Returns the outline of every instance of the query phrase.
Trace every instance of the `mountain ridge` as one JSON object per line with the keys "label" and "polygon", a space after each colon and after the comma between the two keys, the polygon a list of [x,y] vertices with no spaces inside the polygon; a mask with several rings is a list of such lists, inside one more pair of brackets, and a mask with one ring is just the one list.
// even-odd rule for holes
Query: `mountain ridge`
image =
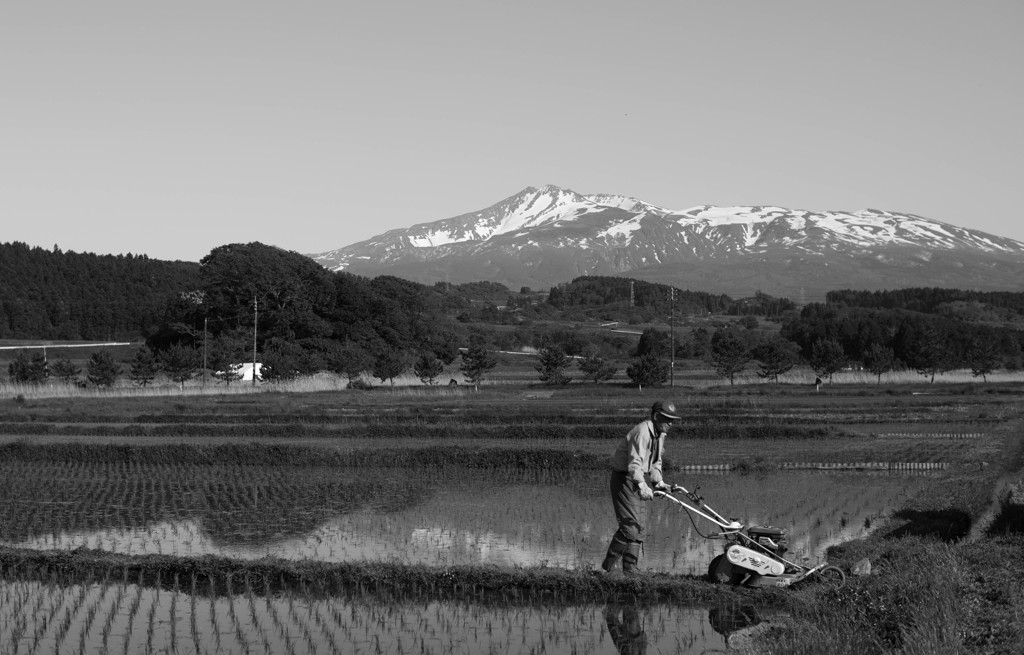
{"label": "mountain ridge", "polygon": [[[625,195],[580,193],[552,185],[529,187],[486,208],[449,218],[392,230],[351,245],[308,256],[332,271],[343,270],[367,276],[390,274],[424,283],[488,280],[516,287],[546,288],[583,275],[624,275],[708,291],[742,295],[758,290],[769,293],[807,289],[860,288],[857,279],[871,289],[904,286],[934,286],[937,280],[968,288],[995,290],[1019,288],[1024,279],[1024,243],[911,214],[877,209],[814,212],[771,206],[724,207],[701,205],[682,210],[671,210]],[[748,287],[763,279],[768,288]]]}

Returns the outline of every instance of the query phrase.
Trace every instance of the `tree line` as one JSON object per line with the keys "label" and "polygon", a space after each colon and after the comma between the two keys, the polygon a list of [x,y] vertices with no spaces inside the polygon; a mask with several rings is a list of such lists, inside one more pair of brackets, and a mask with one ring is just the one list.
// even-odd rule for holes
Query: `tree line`
{"label": "tree line", "polygon": [[[0,271],[13,273],[0,290],[0,335],[9,338],[144,338],[146,346],[130,364],[132,380],[144,385],[158,369],[182,384],[198,370],[208,370],[228,384],[236,380],[237,364],[259,358],[265,379],[286,379],[327,369],[346,376],[356,385],[368,371],[384,383],[410,370],[425,382],[434,383],[457,358],[467,379],[477,383],[495,364],[493,351],[531,347],[539,349],[538,379],[549,384],[568,383],[567,367],[574,361],[586,380],[607,381],[627,359],[626,373],[636,384],[662,384],[669,376],[669,359],[704,359],[730,380],[753,361],[763,376],[774,380],[798,362],[807,362],[823,376],[852,364],[880,371],[911,367],[929,376],[966,365],[983,376],[997,368],[1021,368],[1021,331],[1005,324],[980,323],[965,318],[964,301],[984,316],[1013,310],[1014,294],[960,296],[953,290],[911,290],[890,296],[908,307],[865,307],[858,305],[897,302],[874,292],[836,292],[833,301],[797,309],[791,301],[760,294],[743,300],[624,278],[583,276],[543,294],[524,287],[517,292],[491,282],[423,285],[391,276],[372,278],[328,271],[303,255],[258,243],[230,244],[214,249],[198,263],[160,262],[143,257],[81,255],[14,244],[0,246]],[[647,328],[638,342],[611,333],[550,326],[549,321],[596,320],[666,322],[669,315],[734,315],[733,324],[682,331],[671,344],[667,329]],[[40,366],[26,353],[8,368],[12,379],[35,380]],[[79,296],[100,303],[99,292],[116,313],[86,314]],[[781,323],[781,331],[759,330],[759,315]],[[49,373],[61,378],[68,368],[58,360]],[[933,314],[907,309],[910,305],[931,308]],[[92,374],[89,382],[106,379]]]}
{"label": "tree line", "polygon": [[926,314],[903,309],[872,309],[823,304],[812,304],[803,308],[799,315],[784,323],[780,334],[799,347],[801,356],[808,358],[814,354],[815,343],[826,342],[839,349],[847,360],[860,363],[871,370],[913,369],[933,380],[936,374],[959,368],[970,368],[977,375],[984,376],[996,369],[1020,370],[1023,364],[1021,346],[1024,341],[1024,330],[1016,324],[992,324],[969,322],[942,314]]}
{"label": "tree line", "polygon": [[873,309],[900,309],[925,313],[934,313],[947,314],[955,312],[957,307],[972,306],[981,312],[1001,312],[1018,317],[1024,317],[1024,292],[989,292],[943,288],[905,288],[903,289],[870,291],[858,290],[839,290],[827,292],[825,301],[827,305]]}
{"label": "tree line", "polygon": [[793,302],[785,298],[775,298],[759,291],[751,298],[733,299],[727,295],[679,289],[669,285],[620,277],[598,276],[581,276],[568,283],[557,285],[550,290],[547,301],[552,307],[559,308],[584,307],[607,312],[611,307],[628,317],[640,318],[639,322],[646,322],[655,317],[664,317],[673,312],[683,315],[690,314],[717,314],[780,316],[785,312],[797,308]]}
{"label": "tree line", "polygon": [[195,288],[198,283],[199,265],[187,262],[170,262],[152,259],[144,255],[97,255],[88,253],[62,252],[57,246],[49,250],[14,242],[0,245],[0,339],[107,340],[125,340],[144,335],[160,322],[168,300],[185,289]]}

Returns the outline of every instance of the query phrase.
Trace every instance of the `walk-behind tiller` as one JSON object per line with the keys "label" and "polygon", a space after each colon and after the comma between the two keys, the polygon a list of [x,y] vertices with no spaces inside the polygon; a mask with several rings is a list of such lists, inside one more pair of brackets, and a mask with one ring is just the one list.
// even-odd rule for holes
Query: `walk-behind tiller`
{"label": "walk-behind tiller", "polygon": [[696,493],[698,488],[691,492],[680,485],[674,485],[671,492],[684,494],[697,508],[690,505],[667,492],[656,491],[654,495],[665,497],[686,509],[692,522],[692,513],[707,519],[721,528],[721,532],[702,534],[694,522],[694,529],[704,538],[725,540],[724,552],[714,557],[709,566],[708,577],[714,582],[755,587],[784,587],[810,579],[816,579],[840,587],[845,583],[845,574],[840,568],[823,563],[813,567],[805,567],[781,557],[788,547],[785,531],[779,528],[751,526],[744,533],[745,526],[736,520],[727,520],[703,502],[703,498]]}

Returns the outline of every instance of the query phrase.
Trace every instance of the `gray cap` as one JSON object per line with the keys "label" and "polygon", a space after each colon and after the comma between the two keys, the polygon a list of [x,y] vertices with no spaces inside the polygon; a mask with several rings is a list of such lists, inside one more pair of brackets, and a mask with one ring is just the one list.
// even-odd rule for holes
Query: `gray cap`
{"label": "gray cap", "polygon": [[670,401],[659,400],[652,405],[652,414],[659,414],[671,420],[677,420],[681,418],[677,413],[674,403]]}

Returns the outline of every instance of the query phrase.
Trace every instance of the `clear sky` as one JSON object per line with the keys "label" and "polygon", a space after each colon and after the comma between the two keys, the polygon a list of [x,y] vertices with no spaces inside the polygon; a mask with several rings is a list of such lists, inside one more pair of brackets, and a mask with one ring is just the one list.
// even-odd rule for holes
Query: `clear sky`
{"label": "clear sky", "polygon": [[806,0],[608,1],[602,0],[260,1],[8,2],[0,12],[0,242],[21,241],[46,248],[197,261],[220,244],[257,241],[308,254],[338,248],[396,228],[479,210],[531,186],[553,184],[584,193],[619,193],[675,210],[700,205],[771,205],[810,210],[885,209],[909,213],[1024,241],[1024,3],[1019,0]]}

